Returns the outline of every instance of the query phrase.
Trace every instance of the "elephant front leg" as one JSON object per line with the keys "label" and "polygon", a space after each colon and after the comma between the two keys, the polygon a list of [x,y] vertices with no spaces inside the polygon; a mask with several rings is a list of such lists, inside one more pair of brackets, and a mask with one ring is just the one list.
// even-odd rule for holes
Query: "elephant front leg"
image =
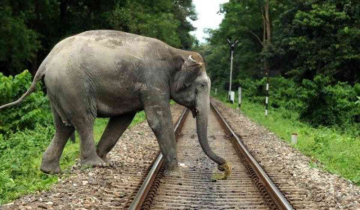
{"label": "elephant front leg", "polygon": [[165,163],[165,175],[172,175],[180,177],[182,176],[178,166],[177,154],[175,137],[170,108],[170,104],[167,104],[162,106],[156,105],[145,107],[145,111],[147,118],[148,123],[155,135],[159,144],[160,150],[164,157]]}

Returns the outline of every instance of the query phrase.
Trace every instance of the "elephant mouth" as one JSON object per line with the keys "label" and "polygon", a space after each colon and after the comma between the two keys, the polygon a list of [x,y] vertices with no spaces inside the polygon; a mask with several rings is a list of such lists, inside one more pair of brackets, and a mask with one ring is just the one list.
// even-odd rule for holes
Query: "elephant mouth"
{"label": "elephant mouth", "polygon": [[194,118],[198,115],[199,111],[195,108],[194,108],[192,109],[191,109],[193,117]]}

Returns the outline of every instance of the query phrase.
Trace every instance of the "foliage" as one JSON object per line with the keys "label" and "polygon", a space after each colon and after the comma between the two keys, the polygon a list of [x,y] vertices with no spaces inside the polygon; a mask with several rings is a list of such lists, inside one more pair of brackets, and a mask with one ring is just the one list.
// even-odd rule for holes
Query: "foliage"
{"label": "foliage", "polygon": [[[340,175],[350,180],[360,186],[360,156],[357,154],[360,149],[360,139],[359,135],[351,135],[346,132],[340,134],[337,130],[324,127],[315,128],[305,123],[298,121],[299,114],[297,112],[283,108],[275,109],[271,109],[268,117],[265,117],[264,112],[264,107],[260,104],[251,102],[246,98],[242,102],[241,112],[245,114],[251,119],[259,124],[264,126],[281,138],[286,142],[290,142],[292,133],[298,133],[298,144],[294,146],[296,148],[306,155],[310,157],[313,162],[308,163],[312,165]],[[224,103],[226,100],[226,96],[224,92],[216,97],[220,98]],[[237,104],[232,104],[226,103],[226,105],[235,109]]]}
{"label": "foliage", "polygon": [[40,172],[39,168],[41,161],[41,153],[49,143],[54,133],[54,129],[52,126],[44,127],[39,125],[33,130],[20,131],[14,134],[11,134],[7,137],[0,136],[0,156],[1,160],[0,165],[0,204],[9,199],[13,199],[26,192],[32,192],[44,188],[57,181],[57,177],[44,174]]}
{"label": "foliage", "polygon": [[[270,106],[274,108],[278,108],[280,107],[297,111],[301,110],[304,104],[300,99],[300,95],[304,88],[299,87],[294,81],[286,79],[282,77],[275,77],[270,79]],[[266,94],[265,88],[266,84],[266,79],[257,80],[253,80],[249,78],[247,78],[239,81],[243,90],[244,96],[249,100],[257,103],[264,104],[264,101]]]}
{"label": "foliage", "polygon": [[360,49],[356,46],[360,39],[360,2],[349,0],[342,1],[334,0],[279,1],[275,0],[269,0],[272,34],[272,42],[264,47],[264,34],[263,13],[262,6],[265,1],[251,0],[232,0],[224,4],[219,11],[226,16],[218,29],[208,31],[210,35],[208,46],[199,46],[198,49],[205,55],[208,65],[208,69],[215,84],[224,83],[229,76],[229,68],[230,54],[227,39],[233,40],[238,39],[239,43],[235,51],[233,78],[242,79],[248,77],[259,78],[264,76],[264,58],[269,62],[270,74],[280,74],[289,78],[293,78],[298,84],[302,84],[303,79],[313,80],[318,75],[329,77],[334,81],[348,82],[351,86],[360,81],[360,76],[358,68],[360,64]]}
{"label": "foliage", "polygon": [[[314,81],[308,80],[304,80],[302,86],[299,86],[295,81],[281,77],[275,77],[270,79],[270,107],[274,109],[284,109],[299,113],[299,119],[305,122],[309,122],[313,127],[325,126],[337,128],[341,131],[351,131],[352,134],[359,135],[360,133],[356,127],[360,126],[360,105],[356,102],[359,96],[357,92],[358,85],[353,87],[344,82],[339,82],[332,86],[331,80],[327,77],[317,76]],[[248,79],[239,80],[243,90],[243,97],[252,102],[264,105],[266,93],[265,89],[266,79],[254,80],[247,78]]]}
{"label": "foliage", "polygon": [[273,59],[277,60],[281,63],[290,59],[293,61],[284,66],[278,66],[282,72],[290,76],[294,77],[300,82],[303,78],[313,80],[319,74],[329,77],[338,81],[346,81],[352,84],[360,80],[360,75],[358,69],[360,62],[360,50],[356,44],[360,41],[360,30],[358,26],[359,21],[360,3],[349,0],[343,1],[323,0],[319,1],[307,0],[309,1],[294,2],[290,4],[288,9],[286,9],[274,23],[276,30],[275,43],[276,47],[280,48],[282,53],[274,55]]}
{"label": "foliage", "polygon": [[244,94],[250,101],[262,104],[265,102],[265,74],[266,67],[270,67],[270,104],[272,108],[284,108],[297,112],[301,120],[315,126],[328,126],[345,130],[350,127],[359,126],[360,118],[359,104],[355,102],[360,95],[360,55],[360,48],[355,44],[360,42],[360,2],[349,0],[342,1],[336,0],[322,0],[286,1],[269,0],[272,42],[264,42],[267,28],[264,24],[264,5],[267,1],[251,0],[231,0],[222,5],[220,11],[226,16],[217,30],[209,30],[210,37],[207,44],[196,48],[205,56],[207,63],[207,70],[211,78],[214,87],[227,89],[228,85],[222,86],[229,80],[230,58],[229,48],[226,39],[239,40],[239,44],[235,51],[233,75],[233,81],[240,83]]}
{"label": "foliage", "polygon": [[330,83],[329,79],[319,75],[315,77],[314,81],[306,80],[303,81],[304,86],[303,90],[302,99],[304,101],[304,105],[301,110],[300,115],[302,119],[309,121],[312,125],[319,126],[319,125],[330,126],[337,125],[343,127],[347,127],[356,123],[356,119],[360,114],[360,107],[355,104],[357,97],[355,89],[345,82],[339,82],[333,86],[328,84]]}
{"label": "foliage", "polygon": [[[45,126],[45,125],[52,124],[52,118],[50,112],[50,107],[48,99],[45,97],[44,92],[41,91],[41,85],[39,84],[36,91],[29,96],[21,105],[1,110],[0,115],[0,134],[4,134],[26,129],[24,128],[33,129],[38,124]],[[0,104],[5,104],[11,102],[15,99],[20,98],[20,96],[24,94],[32,82],[32,78],[30,73],[27,70],[22,73],[13,77],[12,76],[6,77],[0,73]]]}
{"label": "foliage", "polygon": [[1,26],[0,29],[0,69],[7,69],[9,73],[13,74],[17,72],[15,69],[25,69],[27,62],[32,60],[35,56],[36,52],[39,48],[40,44],[38,40],[39,36],[34,30],[27,28],[24,19],[24,15],[20,15],[17,17],[13,16],[12,13],[11,7],[5,6],[0,3],[0,10],[1,8],[0,17]]}
{"label": "foliage", "polygon": [[[269,49],[264,48],[265,44],[264,42],[263,13],[262,9],[265,1],[253,0],[230,0],[229,2],[222,5],[220,11],[226,16],[221,23],[219,29],[215,30],[208,30],[210,37],[208,40],[208,46],[199,46],[198,49],[205,57],[207,61],[207,69],[211,76],[211,78],[215,85],[224,83],[229,78],[230,60],[230,51],[227,39],[234,41],[238,38],[239,42],[235,50],[234,61],[233,78],[242,79],[248,77],[260,79],[264,74],[264,58],[271,56],[275,48],[268,44]],[[282,10],[274,8],[277,5],[281,5],[284,3],[274,0],[270,0],[270,13],[271,19],[276,19]]]}
{"label": "foliage", "polygon": [[157,38],[175,47],[186,49],[190,48],[196,40],[188,33],[195,29],[191,24],[189,20],[196,20],[196,14],[191,0],[161,0],[155,1],[133,0],[118,0],[108,1],[86,0],[73,1],[67,0],[32,0],[28,1],[14,0],[4,0],[0,2],[0,20],[2,24],[0,28],[0,71],[7,75],[14,75],[19,73],[27,67],[33,75],[42,61],[50,51],[55,44],[66,37],[88,30],[103,29],[114,29]]}

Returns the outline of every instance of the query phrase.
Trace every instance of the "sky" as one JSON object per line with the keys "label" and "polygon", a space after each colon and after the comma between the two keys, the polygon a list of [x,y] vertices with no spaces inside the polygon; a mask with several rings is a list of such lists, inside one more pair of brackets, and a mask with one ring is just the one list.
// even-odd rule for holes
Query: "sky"
{"label": "sky", "polygon": [[193,3],[195,6],[196,11],[198,15],[198,20],[194,21],[191,21],[193,25],[197,28],[195,31],[191,32],[191,34],[196,36],[198,40],[202,43],[206,42],[207,41],[203,38],[205,37],[209,37],[204,33],[204,29],[208,28],[213,29],[217,29],[223,18],[223,15],[217,14],[220,9],[220,4],[222,4],[227,2],[230,0],[193,0]]}

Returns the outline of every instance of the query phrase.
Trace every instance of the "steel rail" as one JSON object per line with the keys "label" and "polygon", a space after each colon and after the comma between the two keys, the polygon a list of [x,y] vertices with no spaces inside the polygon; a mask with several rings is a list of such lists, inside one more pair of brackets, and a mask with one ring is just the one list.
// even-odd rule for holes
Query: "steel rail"
{"label": "steel rail", "polygon": [[211,107],[215,112],[217,117],[234,138],[235,142],[233,142],[241,153],[247,160],[247,161],[255,172],[263,185],[264,185],[268,193],[271,197],[279,209],[286,209],[291,210],[295,209],[293,207],[287,200],[271,179],[251,154],[246,147],[242,141],[231,128],[219,112],[215,106],[211,103]]}
{"label": "steel rail", "polygon": [[[141,209],[141,207],[158,173],[158,172],[163,164],[164,160],[163,161],[163,156],[161,152],[160,151],[152,166],[148,174],[140,188],[135,197],[129,208],[131,210],[137,210]],[[174,128],[175,135],[177,136],[179,133],[189,111],[189,110],[185,108],[176,124]]]}

